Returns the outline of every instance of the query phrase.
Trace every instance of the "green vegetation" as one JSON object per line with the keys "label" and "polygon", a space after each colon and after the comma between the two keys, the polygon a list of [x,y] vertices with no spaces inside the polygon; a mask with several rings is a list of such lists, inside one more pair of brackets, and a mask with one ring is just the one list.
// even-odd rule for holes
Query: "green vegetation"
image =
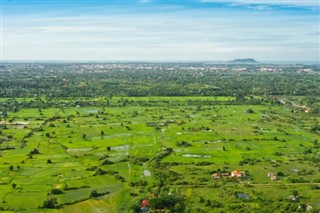
{"label": "green vegetation", "polygon": [[[146,199],[152,209],[164,209],[168,212],[284,212],[319,211],[320,175],[319,112],[315,110],[319,105],[319,96],[279,96],[243,94],[241,98],[235,95],[225,96],[192,96],[162,97],[148,96],[142,97],[108,96],[80,97],[58,97],[57,93],[51,97],[44,95],[51,89],[55,90],[54,86],[41,91],[37,97],[29,97],[33,90],[26,89],[24,97],[0,98],[0,144],[1,154],[0,175],[0,211],[52,212],[139,212],[142,201]],[[313,81],[319,81],[319,73],[313,75]],[[93,84],[95,77],[86,79],[88,84]],[[254,75],[238,76],[241,81]],[[236,169],[240,177],[232,177]],[[61,72],[57,79],[68,74]],[[123,73],[124,79],[132,74]],[[194,86],[202,87],[197,80]],[[77,92],[78,87],[72,87]]]}

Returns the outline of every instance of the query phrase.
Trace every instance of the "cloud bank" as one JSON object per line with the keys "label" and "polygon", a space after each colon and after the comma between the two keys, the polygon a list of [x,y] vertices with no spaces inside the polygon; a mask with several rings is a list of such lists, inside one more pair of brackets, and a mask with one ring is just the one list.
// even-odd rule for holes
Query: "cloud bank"
{"label": "cloud bank", "polygon": [[229,60],[233,58],[253,57],[260,61],[267,60],[319,60],[319,11],[301,9],[301,13],[295,8],[262,9],[258,11],[247,8],[211,6],[207,7],[195,7],[181,3],[173,5],[169,4],[138,3],[134,5],[123,4],[119,5],[70,5],[66,6],[56,5],[56,9],[39,5],[37,8],[22,5],[19,9],[16,5],[4,6],[2,37],[3,60],[157,60],[166,61]]}
{"label": "cloud bank", "polygon": [[254,4],[275,5],[296,6],[306,6],[319,7],[319,0],[200,0],[200,2],[205,3],[230,3],[247,4],[245,5]]}

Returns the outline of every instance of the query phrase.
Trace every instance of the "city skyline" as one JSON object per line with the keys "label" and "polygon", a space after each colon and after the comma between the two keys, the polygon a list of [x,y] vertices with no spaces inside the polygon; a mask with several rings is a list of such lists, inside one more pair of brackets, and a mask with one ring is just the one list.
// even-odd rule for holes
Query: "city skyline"
{"label": "city skyline", "polygon": [[259,61],[319,61],[319,3],[315,0],[304,1],[292,0],[281,1],[251,0],[229,0],[225,1],[213,0],[175,1],[129,0],[123,1],[88,1],[84,0],[72,1],[65,1],[53,0],[44,2],[39,0],[27,1],[12,1],[1,1],[1,60],[71,60],[134,61],[223,61],[238,58],[254,58]]}

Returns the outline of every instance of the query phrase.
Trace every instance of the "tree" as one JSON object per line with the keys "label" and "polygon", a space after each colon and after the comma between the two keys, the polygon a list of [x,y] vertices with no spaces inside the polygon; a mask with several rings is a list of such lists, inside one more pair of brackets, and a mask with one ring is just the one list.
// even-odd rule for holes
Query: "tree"
{"label": "tree", "polygon": [[296,190],[293,190],[292,193],[294,197],[297,197],[299,194],[300,193]]}
{"label": "tree", "polygon": [[285,175],[284,174],[282,171],[278,171],[276,174],[276,175],[281,177]]}
{"label": "tree", "polygon": [[51,190],[51,194],[63,194],[63,191],[59,189],[55,188]]}
{"label": "tree", "polygon": [[150,207],[154,208],[155,209],[162,208],[160,209],[167,208],[173,211],[174,212],[184,212],[185,206],[185,197],[177,195],[162,195],[162,196],[155,198],[150,199]]}
{"label": "tree", "polygon": [[57,206],[57,199],[56,197],[52,197],[44,201],[43,206],[45,208],[56,208]]}
{"label": "tree", "polygon": [[254,113],[253,109],[249,108],[251,109],[246,110],[247,115],[248,114],[250,114]]}
{"label": "tree", "polygon": [[10,165],[9,168],[10,171],[13,171],[14,167],[13,165]]}
{"label": "tree", "polygon": [[205,199],[201,196],[200,195],[199,201],[200,203],[204,203],[205,201]]}
{"label": "tree", "polygon": [[17,185],[18,184],[12,183],[12,188],[15,189]]}
{"label": "tree", "polygon": [[133,204],[129,207],[130,212],[129,210],[130,213],[132,212],[133,213],[139,213],[140,211],[140,206],[138,202],[137,202]]}
{"label": "tree", "polygon": [[97,190],[93,190],[92,192],[91,190],[90,197],[91,198],[95,198],[99,196],[99,192],[98,194]]}
{"label": "tree", "polygon": [[212,201],[211,202],[211,207],[216,208],[220,208],[224,206],[219,202],[215,200],[214,200]]}
{"label": "tree", "polygon": [[2,115],[5,119],[8,115],[8,114],[6,110],[5,110],[3,112],[2,110]]}
{"label": "tree", "polygon": [[38,154],[40,153],[38,149],[36,148],[33,149],[35,150],[30,151],[28,155],[28,156],[32,157],[33,155]]}
{"label": "tree", "polygon": [[314,124],[311,128],[310,132],[311,131],[313,133],[315,133],[320,132],[320,125],[318,124]]}

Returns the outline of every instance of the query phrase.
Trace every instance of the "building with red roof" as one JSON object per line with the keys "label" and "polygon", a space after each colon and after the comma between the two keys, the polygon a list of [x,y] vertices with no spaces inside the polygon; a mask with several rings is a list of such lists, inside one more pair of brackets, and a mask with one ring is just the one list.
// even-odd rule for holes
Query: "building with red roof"
{"label": "building with red roof", "polygon": [[220,178],[220,174],[216,173],[215,173],[211,176],[216,179]]}
{"label": "building with red roof", "polygon": [[140,207],[147,206],[149,205],[149,201],[145,199],[143,200],[142,201]]}
{"label": "building with red roof", "polygon": [[240,177],[243,175],[237,170],[235,170],[231,172],[231,177]]}

